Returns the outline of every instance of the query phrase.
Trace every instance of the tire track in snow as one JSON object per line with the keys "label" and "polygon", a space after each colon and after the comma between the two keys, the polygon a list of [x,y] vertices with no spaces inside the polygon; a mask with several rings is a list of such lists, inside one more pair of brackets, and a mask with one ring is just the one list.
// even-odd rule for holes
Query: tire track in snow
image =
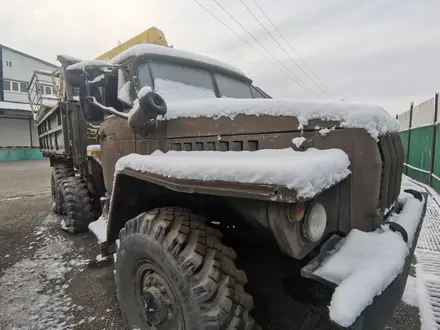
{"label": "tire track in snow", "polygon": [[0,310],[0,328],[5,330],[34,329],[55,329],[60,330],[71,329],[76,326],[73,312],[83,308],[74,304],[67,291],[71,277],[84,269],[88,262],[79,255],[75,255],[73,248],[73,243],[56,232],[51,231],[55,224],[60,222],[60,218],[50,213],[35,232],[35,243],[29,245],[36,251],[31,258],[24,258],[5,270],[0,278],[0,295],[1,299]]}

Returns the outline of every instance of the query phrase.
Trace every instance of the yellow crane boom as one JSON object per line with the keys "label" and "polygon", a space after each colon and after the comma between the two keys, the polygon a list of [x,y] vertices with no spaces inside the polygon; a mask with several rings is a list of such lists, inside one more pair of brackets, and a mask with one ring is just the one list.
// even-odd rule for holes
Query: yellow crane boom
{"label": "yellow crane boom", "polygon": [[159,29],[153,26],[148,29],[125,42],[120,44],[112,49],[104,53],[97,57],[98,60],[108,60],[114,57],[120,53],[133,46],[137,44],[147,43],[160,45],[164,46],[168,46],[164,33]]}

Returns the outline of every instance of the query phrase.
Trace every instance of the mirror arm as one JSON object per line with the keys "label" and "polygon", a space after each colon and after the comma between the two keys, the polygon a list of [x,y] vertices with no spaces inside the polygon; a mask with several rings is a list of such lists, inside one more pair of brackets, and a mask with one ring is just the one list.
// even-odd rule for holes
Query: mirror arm
{"label": "mirror arm", "polygon": [[111,114],[128,120],[128,116],[127,113],[123,113],[118,111],[114,108],[112,107],[108,107],[103,105],[98,102],[97,102],[96,98],[92,96],[88,96],[87,98],[86,96],[86,102],[90,105],[91,105],[95,106],[99,108],[103,111]]}

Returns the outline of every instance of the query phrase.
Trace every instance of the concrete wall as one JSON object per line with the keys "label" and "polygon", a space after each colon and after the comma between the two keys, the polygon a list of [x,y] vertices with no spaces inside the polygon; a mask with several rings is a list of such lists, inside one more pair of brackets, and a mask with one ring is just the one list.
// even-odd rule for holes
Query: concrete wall
{"label": "concrete wall", "polygon": [[[32,117],[32,112],[23,110],[10,110],[17,108],[13,107],[2,110],[0,103],[0,161],[35,159],[43,159],[42,155],[38,147],[39,143],[37,129]],[[35,70],[42,70],[53,71],[56,67],[50,65],[29,55],[0,46],[0,101],[9,102],[28,103],[27,88],[23,88],[20,84],[29,82]],[[18,83],[18,91],[12,91],[12,83]],[[9,82],[10,90],[5,90],[5,81]],[[5,108],[11,104],[3,103]]]}
{"label": "concrete wall", "polygon": [[29,148],[31,149],[0,149],[0,162],[5,161],[26,160],[39,160],[44,159],[44,158],[40,150],[38,149],[32,148],[34,149]]}
{"label": "concrete wall", "polygon": [[[48,65],[42,62],[4,48],[2,50],[2,64],[3,80],[18,82],[24,82],[28,83],[30,80],[34,71],[38,69],[44,70],[53,71],[54,67]],[[4,90],[4,101],[28,103],[28,99],[27,92],[22,92],[19,87],[19,91],[10,91]]]}

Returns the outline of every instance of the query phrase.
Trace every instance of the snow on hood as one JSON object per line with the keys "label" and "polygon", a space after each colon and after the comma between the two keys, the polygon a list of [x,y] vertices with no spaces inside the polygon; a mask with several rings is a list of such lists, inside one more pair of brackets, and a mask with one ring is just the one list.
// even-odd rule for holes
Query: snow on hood
{"label": "snow on hood", "polygon": [[290,99],[243,99],[221,98],[199,100],[180,102],[173,102],[167,103],[167,107],[168,111],[164,118],[169,120],[184,117],[188,118],[209,117],[215,118],[228,117],[232,119],[239,114],[261,116],[261,115],[280,116],[293,116],[297,117],[300,124],[300,129],[305,125],[307,125],[309,120],[318,119],[341,122],[341,127],[352,128],[365,128],[373,138],[377,140],[379,136],[389,132],[397,132],[399,128],[399,122],[394,118],[380,106],[355,102],[339,101],[314,101]]}
{"label": "snow on hood", "polygon": [[151,54],[158,55],[162,55],[195,61],[204,63],[222,68],[236,73],[245,76],[245,74],[240,70],[223,62],[219,61],[203,55],[192,53],[190,52],[169,47],[151,44],[138,44],[140,45],[135,45],[111,59],[108,63],[114,64],[118,64],[123,62],[134,56],[139,56]]}
{"label": "snow on hood", "polygon": [[303,152],[295,151],[289,147],[285,149],[269,149],[254,151],[242,151],[238,152],[230,151],[171,151],[164,153],[158,150],[149,155],[130,154],[119,159],[116,164],[116,173],[127,167],[137,171],[155,173],[169,178],[208,181],[217,181],[258,184],[271,184],[285,187],[296,191],[299,197],[309,198],[345,179],[350,173],[349,167],[350,163],[348,157],[342,150],[336,149],[319,150],[311,148]]}

